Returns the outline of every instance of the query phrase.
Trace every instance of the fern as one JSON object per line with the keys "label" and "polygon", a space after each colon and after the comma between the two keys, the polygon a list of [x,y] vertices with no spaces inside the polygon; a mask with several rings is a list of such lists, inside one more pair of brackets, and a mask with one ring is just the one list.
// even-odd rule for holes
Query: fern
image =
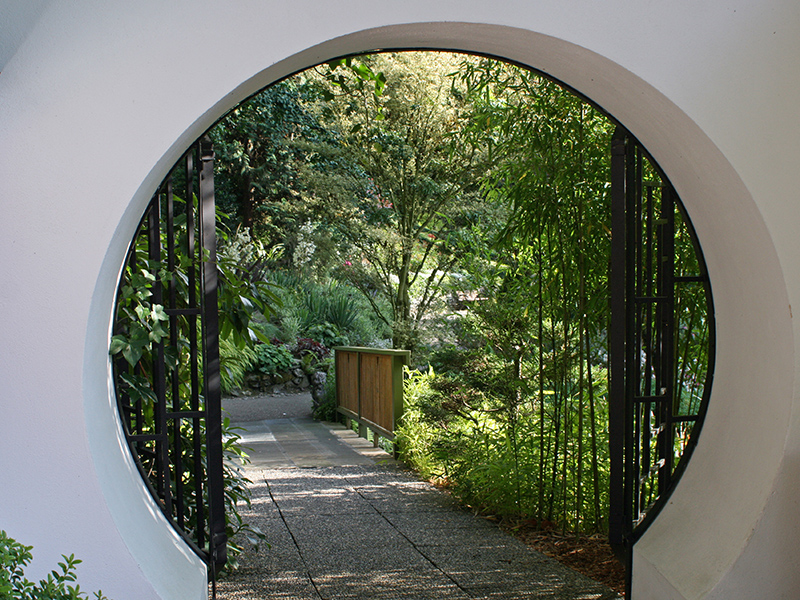
{"label": "fern", "polygon": [[257,358],[256,352],[249,346],[245,346],[240,349],[230,338],[224,339],[220,338],[220,367],[221,387],[224,394],[234,389],[242,387],[244,383],[244,377],[246,373],[252,369],[256,362]]}

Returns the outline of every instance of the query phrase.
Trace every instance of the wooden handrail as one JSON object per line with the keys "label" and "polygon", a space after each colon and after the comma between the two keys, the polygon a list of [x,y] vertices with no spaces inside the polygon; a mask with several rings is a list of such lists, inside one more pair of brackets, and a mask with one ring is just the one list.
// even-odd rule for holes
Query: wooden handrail
{"label": "wooden handrail", "polygon": [[410,363],[410,351],[406,350],[383,349],[360,347],[335,347],[336,390],[337,412],[359,424],[359,434],[363,437],[367,437],[367,430],[372,430],[376,443],[378,435],[394,442],[396,426],[402,416],[403,408],[403,366]]}

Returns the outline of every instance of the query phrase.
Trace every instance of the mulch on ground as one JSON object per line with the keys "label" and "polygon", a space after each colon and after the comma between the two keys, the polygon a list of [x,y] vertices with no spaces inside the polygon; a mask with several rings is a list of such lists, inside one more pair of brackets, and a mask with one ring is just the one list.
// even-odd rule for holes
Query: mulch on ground
{"label": "mulch on ground", "polygon": [[606,538],[602,535],[580,536],[549,530],[543,530],[530,526],[523,525],[516,527],[506,527],[507,531],[521,541],[536,550],[559,561],[563,564],[605,585],[624,597],[625,590],[625,570],[612,551]]}

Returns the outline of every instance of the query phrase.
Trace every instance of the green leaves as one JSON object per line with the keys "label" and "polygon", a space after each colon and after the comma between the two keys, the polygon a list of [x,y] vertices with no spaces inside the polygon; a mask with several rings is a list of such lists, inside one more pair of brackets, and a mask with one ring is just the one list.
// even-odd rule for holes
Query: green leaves
{"label": "green leaves", "polygon": [[[156,247],[165,248],[172,244],[177,255],[170,262],[151,259],[150,242],[155,235],[143,228],[134,240],[133,253],[123,272],[116,309],[115,332],[109,344],[109,355],[123,359],[114,363],[117,390],[130,409],[125,415],[128,426],[145,435],[156,431],[155,412],[159,402],[179,410],[202,410],[204,402],[201,379],[205,348],[198,344],[202,325],[198,316],[196,298],[202,298],[201,269],[209,258],[208,250],[201,256],[196,244],[194,257],[189,254],[189,236],[199,237],[199,231],[187,231],[187,218],[179,213],[174,220],[174,240],[167,240],[166,219],[160,219],[162,226]],[[243,230],[230,234],[220,230],[217,259],[220,339],[220,374],[224,390],[242,384],[244,376],[256,359],[252,338],[258,334],[250,329],[254,317],[269,315],[278,301],[272,286],[263,280],[266,262],[278,255],[277,249],[270,252]],[[229,568],[234,567],[238,546],[233,536],[240,531],[257,540],[259,534],[242,520],[237,510],[237,501],[249,498],[246,479],[229,461],[222,467],[226,499],[226,524],[229,534]],[[172,471],[173,481],[182,481],[186,505],[183,526],[189,534],[199,527],[194,496],[200,492],[197,478],[204,475],[193,471],[191,460],[183,460],[183,471]],[[205,436],[190,420],[183,419],[169,432],[171,447],[184,456],[194,456],[196,436]],[[56,589],[59,581],[74,581],[73,568],[79,562],[70,555],[44,583],[47,589]],[[138,446],[141,465],[145,473],[154,473],[153,442],[143,442]],[[170,383],[156,393],[155,362],[163,357],[165,369],[162,376]],[[246,458],[236,447],[237,436],[227,436],[224,443],[225,456]],[[198,460],[202,461],[206,446],[200,445]],[[177,213],[183,201],[173,197]],[[76,598],[58,595],[51,598]]]}
{"label": "green leaves", "polygon": [[[307,75],[308,79],[334,92],[323,107],[312,107],[323,125],[336,134],[343,159],[306,179],[307,193],[317,198],[326,218],[341,234],[338,243],[345,248],[341,255],[356,258],[338,273],[363,292],[378,317],[393,325],[393,343],[398,347],[412,347],[419,336],[418,327],[441,297],[441,281],[452,266],[459,250],[446,242],[454,239],[450,234],[463,225],[464,212],[480,213],[482,204],[475,182],[468,174],[481,160],[480,153],[455,152],[462,143],[461,105],[452,93],[450,74],[459,60],[454,54],[412,53],[383,54],[339,59]],[[420,294],[420,302],[411,302],[411,294]],[[383,305],[391,311],[380,310],[375,293]]]}
{"label": "green leaves", "polygon": [[[129,320],[126,334],[117,334],[112,337],[109,351],[110,355],[122,354],[126,361],[132,366],[137,364],[153,343],[160,343],[168,334],[168,330],[162,325],[170,319],[161,304],[151,305],[147,302],[121,308]],[[137,292],[136,297],[141,298],[146,295]]]}
{"label": "green leaves", "polygon": [[[59,568],[50,572],[46,578],[34,583],[25,578],[24,569],[32,560],[32,546],[24,546],[8,536],[5,531],[0,530],[0,598],[11,600],[78,600],[89,597],[81,590],[79,585],[69,585],[77,581],[76,568],[82,561],[72,555],[62,555],[63,561],[58,563]],[[98,590],[93,596],[97,600],[109,600]]]}
{"label": "green leaves", "polygon": [[[327,62],[328,72],[325,77],[329,82],[338,87],[346,94],[351,94],[353,90],[353,83],[358,88],[371,84],[373,97],[376,101],[382,96],[387,80],[383,72],[375,72],[367,62],[372,57],[348,57]],[[355,80],[337,72],[340,67],[349,71],[355,76]],[[325,100],[331,100],[335,97],[331,94]]]}
{"label": "green leaves", "polygon": [[264,374],[269,375],[274,375],[284,373],[293,367],[295,361],[290,349],[285,344],[262,344],[256,347],[257,363],[258,370]]}

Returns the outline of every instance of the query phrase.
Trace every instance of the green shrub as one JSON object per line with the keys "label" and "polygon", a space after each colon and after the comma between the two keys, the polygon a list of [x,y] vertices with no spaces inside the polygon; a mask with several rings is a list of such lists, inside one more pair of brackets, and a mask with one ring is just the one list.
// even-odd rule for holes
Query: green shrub
{"label": "green shrub", "polygon": [[[269,282],[280,288],[277,293],[281,301],[273,321],[280,327],[280,333],[268,335],[290,344],[298,337],[309,337],[328,345],[374,345],[375,341],[391,337],[391,329],[376,316],[374,308],[361,292],[350,285],[336,280],[321,283],[287,272],[273,272],[269,274]],[[389,314],[390,308],[380,299],[373,299],[383,314]]]}
{"label": "green shrub", "polygon": [[468,363],[477,356],[481,356],[482,352],[478,351],[462,349],[453,344],[444,344],[430,352],[429,359],[430,365],[436,373],[459,373],[468,370]]}
{"label": "green shrub", "polygon": [[280,325],[280,333],[274,337],[284,343],[290,344],[301,335],[302,324],[299,318],[293,314],[288,314],[281,318]]}
{"label": "green shrub", "polygon": [[332,348],[338,346],[346,346],[350,344],[349,338],[342,334],[338,326],[326,321],[326,322],[314,325],[306,329],[306,335],[310,338],[321,343],[328,348]]}
{"label": "green shrub", "polygon": [[351,329],[358,315],[358,309],[357,304],[354,298],[355,291],[347,287],[340,285],[330,285],[326,291],[324,297],[328,300],[325,309],[325,321],[331,323],[343,331]]}
{"label": "green shrub", "polygon": [[271,322],[259,322],[254,324],[254,328],[260,332],[262,338],[271,339],[279,337],[281,334],[282,329],[278,324]]}
{"label": "green shrub", "polygon": [[262,373],[268,375],[273,375],[286,372],[293,367],[295,359],[288,347],[282,344],[274,343],[272,344],[261,344],[256,347],[257,362],[258,370]]}
{"label": "green shrub", "polygon": [[441,437],[439,428],[435,422],[430,419],[428,407],[436,403],[436,395],[431,385],[436,376],[432,368],[425,372],[406,368],[404,380],[404,410],[402,419],[397,431],[396,441],[400,447],[402,460],[411,466],[427,479],[444,479],[447,475],[447,462],[440,460],[435,450]]}
{"label": "green shrub", "polygon": [[[70,585],[76,581],[75,567],[83,561],[72,556],[61,555],[65,562],[58,562],[59,570],[52,570],[48,576],[37,583],[29,581],[24,575],[24,568],[28,566],[32,559],[32,546],[24,546],[8,536],[5,531],[0,530],[0,598],[11,600],[76,600],[89,597],[86,593],[81,591],[78,584]],[[92,595],[97,600],[109,600],[99,591]]]}

